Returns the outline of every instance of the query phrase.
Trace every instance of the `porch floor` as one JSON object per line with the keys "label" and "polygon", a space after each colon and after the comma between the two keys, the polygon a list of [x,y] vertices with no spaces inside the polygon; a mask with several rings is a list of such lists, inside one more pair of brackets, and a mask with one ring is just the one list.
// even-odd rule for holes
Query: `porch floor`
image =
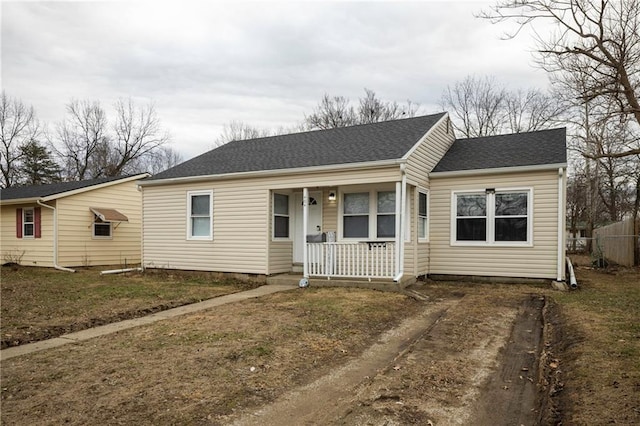
{"label": "porch floor", "polygon": [[[320,277],[311,277],[309,280],[309,287],[346,287],[363,288],[387,291],[401,291],[409,285],[415,282],[415,278],[406,279],[399,283],[394,282],[393,280],[377,279],[368,280],[364,279],[333,278],[329,279]],[[303,276],[303,274],[291,273],[289,274],[282,274],[270,276],[265,279],[268,285],[298,285]]]}

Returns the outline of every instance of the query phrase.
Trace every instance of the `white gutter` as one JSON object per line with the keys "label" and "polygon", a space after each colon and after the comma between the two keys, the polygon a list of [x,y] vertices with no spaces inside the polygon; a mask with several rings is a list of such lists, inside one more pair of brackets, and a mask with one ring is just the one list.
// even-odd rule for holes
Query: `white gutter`
{"label": "white gutter", "polygon": [[556,163],[552,164],[507,167],[486,169],[461,170],[457,171],[431,172],[429,175],[430,179],[433,178],[458,177],[477,175],[497,174],[501,174],[523,172],[529,172],[551,170],[555,170],[559,168],[564,168],[568,165],[565,163]]}
{"label": "white gutter", "polygon": [[563,185],[563,176],[564,168],[558,168],[558,223],[557,234],[558,238],[557,245],[557,281],[563,281],[563,268],[565,260],[564,257],[564,220]]}
{"label": "white gutter", "polygon": [[75,270],[60,266],[57,262],[58,254],[57,248],[58,240],[57,217],[57,209],[49,205],[45,204],[40,200],[37,200],[36,203],[41,206],[53,210],[53,264],[54,268],[60,270],[74,273]]}
{"label": "white gutter", "polygon": [[[399,282],[404,274],[404,258],[405,230],[406,200],[406,190],[407,184],[406,165],[402,164],[400,168],[401,169],[402,179],[401,183],[397,182],[396,185],[396,194],[400,193],[400,203],[399,210],[396,204],[396,239],[397,251],[396,255],[397,267],[397,274],[394,278],[394,282]],[[402,188],[397,188],[399,184]]]}
{"label": "white gutter", "polygon": [[138,183],[141,186],[154,186],[215,180],[245,178],[273,176],[285,175],[289,176],[295,174],[305,174],[317,172],[348,170],[364,170],[382,168],[406,163],[405,159],[392,159],[390,160],[385,160],[357,163],[327,165],[298,168],[253,171],[219,174],[195,176],[173,178],[154,180],[145,180]]}

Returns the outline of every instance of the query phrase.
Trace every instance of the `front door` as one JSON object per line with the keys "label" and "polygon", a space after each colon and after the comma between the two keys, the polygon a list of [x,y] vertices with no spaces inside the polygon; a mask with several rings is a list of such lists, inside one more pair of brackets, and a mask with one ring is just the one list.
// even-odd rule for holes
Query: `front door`
{"label": "front door", "polygon": [[294,194],[294,210],[295,214],[294,223],[293,259],[294,263],[303,263],[303,247],[306,240],[306,235],[311,235],[323,232],[322,227],[322,192],[309,192],[309,214],[307,231],[303,233],[303,216],[302,193],[298,193]]}

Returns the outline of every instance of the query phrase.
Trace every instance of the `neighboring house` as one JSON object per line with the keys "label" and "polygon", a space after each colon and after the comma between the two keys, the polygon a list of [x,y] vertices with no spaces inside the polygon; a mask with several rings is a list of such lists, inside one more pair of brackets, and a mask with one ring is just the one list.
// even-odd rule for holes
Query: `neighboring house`
{"label": "neighboring house", "polygon": [[6,188],[0,191],[0,219],[2,263],[12,262],[30,266],[56,267],[61,268],[79,266],[118,265],[140,263],[141,231],[141,195],[136,182],[151,175],[145,174],[42,185]]}
{"label": "neighboring house", "polygon": [[147,267],[187,269],[265,275],[302,271],[306,277],[376,278],[406,282],[425,275],[458,275],[564,279],[564,246],[566,146],[564,129],[456,141],[448,114],[439,114],[349,127],[231,142],[140,182],[143,198],[143,265]]}

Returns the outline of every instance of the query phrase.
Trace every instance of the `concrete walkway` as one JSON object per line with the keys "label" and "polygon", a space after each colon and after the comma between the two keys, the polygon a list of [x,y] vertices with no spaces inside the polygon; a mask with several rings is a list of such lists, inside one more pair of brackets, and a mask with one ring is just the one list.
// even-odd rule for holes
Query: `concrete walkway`
{"label": "concrete walkway", "polygon": [[186,305],[158,312],[142,317],[122,321],[63,335],[55,338],[8,348],[0,351],[0,361],[72,343],[80,342],[93,338],[140,326],[149,324],[163,320],[208,309],[229,303],[235,302],[297,288],[295,285],[274,285],[261,286],[257,288],[210,299],[200,302]]}

